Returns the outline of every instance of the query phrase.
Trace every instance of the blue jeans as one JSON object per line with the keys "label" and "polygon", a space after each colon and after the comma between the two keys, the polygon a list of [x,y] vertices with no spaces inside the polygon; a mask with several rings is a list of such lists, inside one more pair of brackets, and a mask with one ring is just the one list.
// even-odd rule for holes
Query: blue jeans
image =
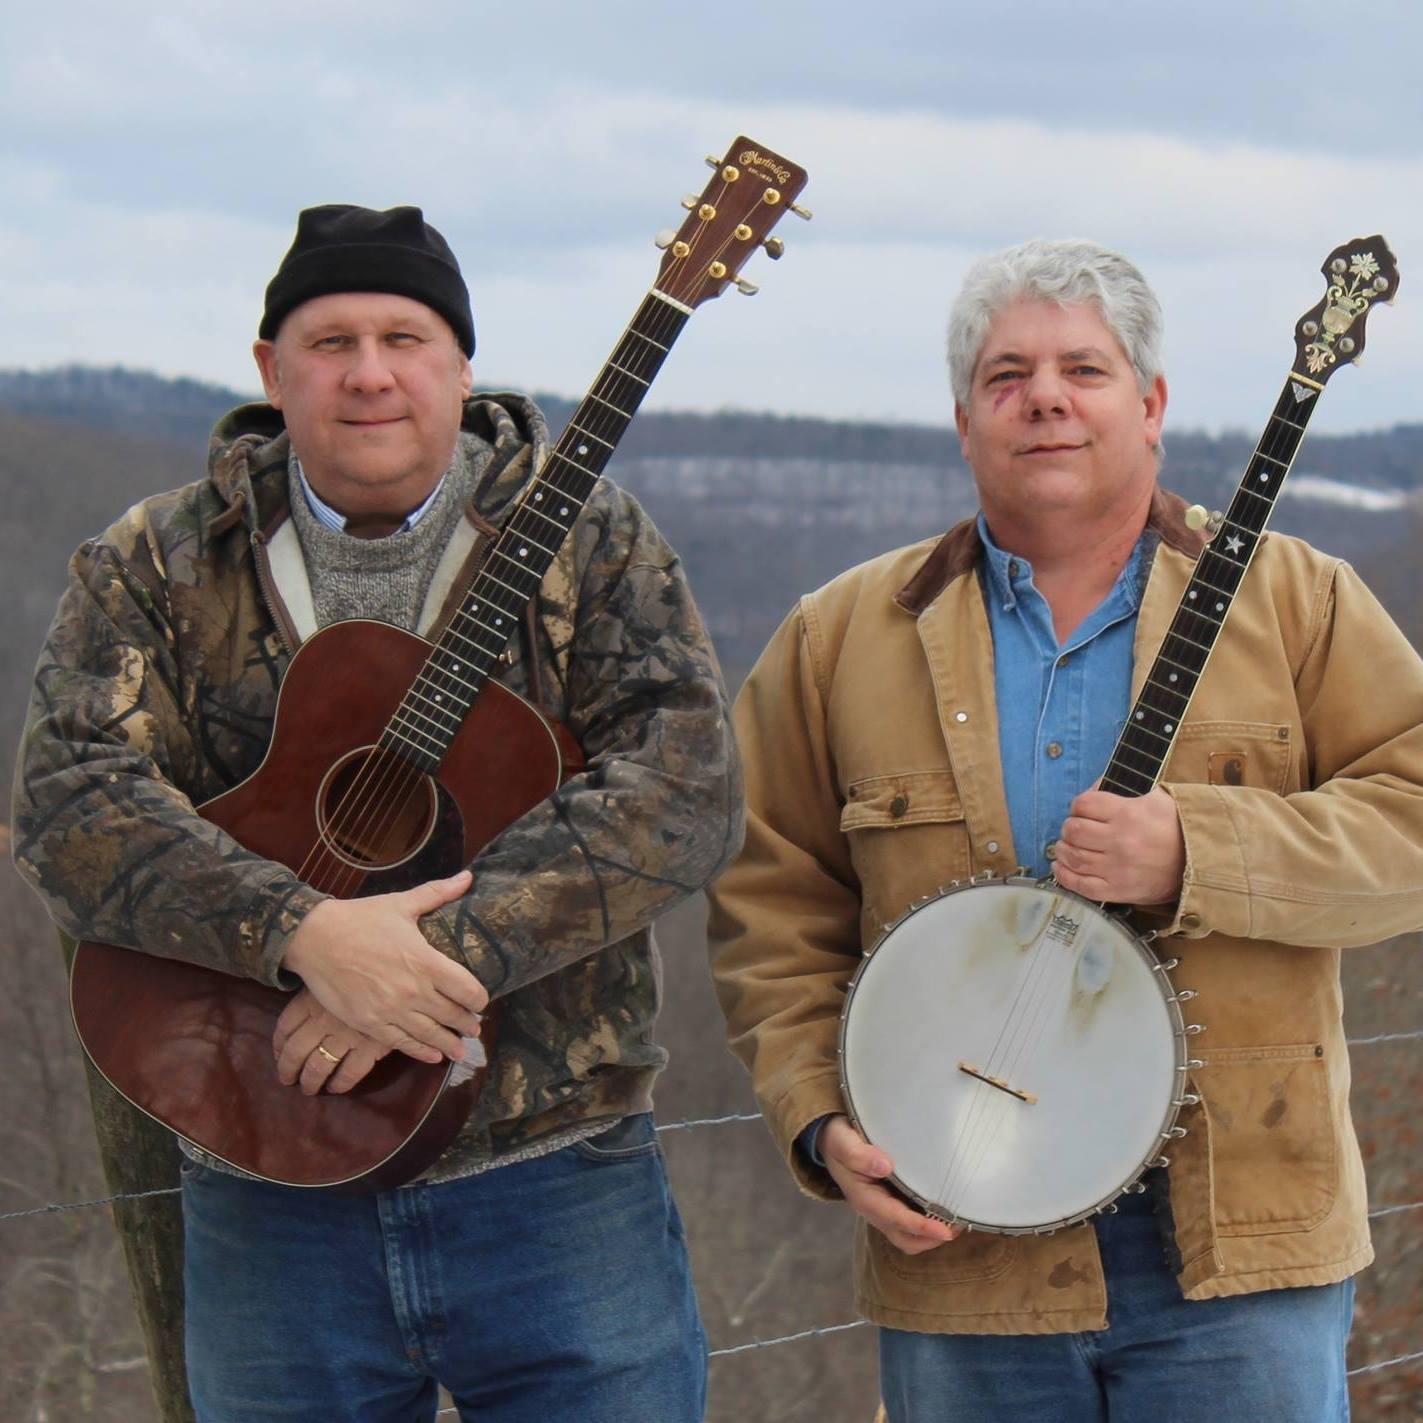
{"label": "blue jeans", "polygon": [[882,1387],[890,1423],[1176,1423],[1345,1423],[1349,1416],[1345,1355],[1353,1302],[1353,1281],[1200,1301],[1185,1301],[1166,1263],[1159,1229],[1147,1196],[1126,1198],[1119,1213],[1096,1221],[1108,1292],[1108,1329],[1083,1333],[1009,1336],[918,1334],[885,1329],[880,1337]]}
{"label": "blue jeans", "polygon": [[681,1223],[670,1194],[650,1115],[642,1115],[558,1152],[454,1182],[349,1198],[254,1182],[189,1164],[184,1166],[186,1341],[189,1382],[199,1423],[425,1423],[436,1415],[437,1382],[448,1388],[464,1419],[485,1423],[626,1423],[631,1419],[699,1423],[705,1404],[706,1347],[691,1283]]}

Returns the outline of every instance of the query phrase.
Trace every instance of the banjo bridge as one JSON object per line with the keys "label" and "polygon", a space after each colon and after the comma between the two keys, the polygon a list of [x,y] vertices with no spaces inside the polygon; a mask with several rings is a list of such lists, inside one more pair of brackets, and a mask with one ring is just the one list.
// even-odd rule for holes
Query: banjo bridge
{"label": "banjo bridge", "polygon": [[958,1070],[1029,1105],[1035,1105],[1038,1100],[1037,1096],[1012,1086],[1001,1078],[986,1073],[961,1059],[958,1064]]}

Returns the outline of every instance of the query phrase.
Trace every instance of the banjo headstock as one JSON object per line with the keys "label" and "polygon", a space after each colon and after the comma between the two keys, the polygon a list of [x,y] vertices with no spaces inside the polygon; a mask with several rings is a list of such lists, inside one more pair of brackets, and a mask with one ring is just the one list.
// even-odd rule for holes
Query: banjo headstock
{"label": "banjo headstock", "polygon": [[1332,251],[1320,269],[1328,284],[1326,295],[1297,322],[1295,333],[1297,372],[1308,375],[1322,385],[1326,383],[1341,362],[1356,362],[1364,349],[1367,318],[1372,305],[1381,301],[1391,303],[1397,290],[1398,274],[1395,257],[1381,234],[1351,240]]}

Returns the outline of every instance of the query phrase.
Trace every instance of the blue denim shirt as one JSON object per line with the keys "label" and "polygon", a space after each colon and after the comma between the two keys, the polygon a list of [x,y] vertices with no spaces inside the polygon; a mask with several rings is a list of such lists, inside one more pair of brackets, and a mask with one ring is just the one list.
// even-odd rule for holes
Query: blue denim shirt
{"label": "blue denim shirt", "polygon": [[1145,531],[1108,595],[1062,645],[1058,643],[1049,606],[1034,585],[1031,564],[998,548],[981,513],[977,525],[986,552],[980,570],[994,650],[995,697],[999,721],[1000,760],[1017,861],[1035,875],[1046,875],[1052,869],[1047,847],[1055,841],[1074,797],[1091,786],[1106,767],[1129,709],[1136,619],[1157,535]]}

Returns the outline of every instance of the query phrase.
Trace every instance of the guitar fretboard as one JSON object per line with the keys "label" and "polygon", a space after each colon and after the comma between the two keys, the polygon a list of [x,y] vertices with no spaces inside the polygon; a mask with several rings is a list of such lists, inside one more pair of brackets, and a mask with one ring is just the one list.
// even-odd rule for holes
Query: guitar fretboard
{"label": "guitar fretboard", "polygon": [[1102,789],[1126,796],[1144,795],[1157,784],[1193,696],[1300,445],[1323,385],[1291,372],[1220,527],[1201,555],[1167,634],[1126,723],[1101,782]]}
{"label": "guitar fretboard", "polygon": [[653,290],[648,294],[526,492],[491,546],[465,597],[383,733],[380,744],[420,770],[431,774],[442,760],[485,681],[489,678],[524,612],[691,313],[689,308]]}

